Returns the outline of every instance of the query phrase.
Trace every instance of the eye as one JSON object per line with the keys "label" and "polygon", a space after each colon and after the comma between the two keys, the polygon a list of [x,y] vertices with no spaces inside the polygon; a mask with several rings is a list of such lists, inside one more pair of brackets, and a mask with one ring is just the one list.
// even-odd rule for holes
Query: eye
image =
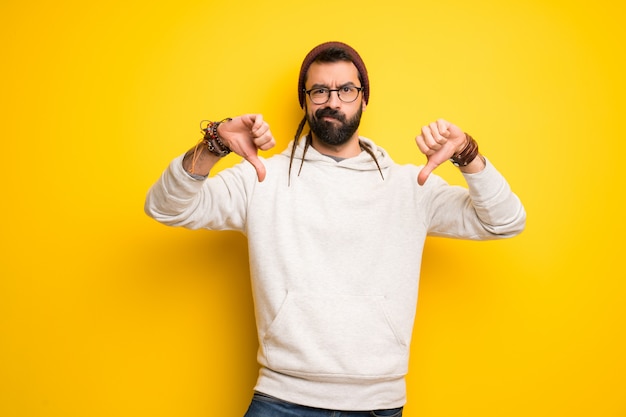
{"label": "eye", "polygon": [[326,88],[316,88],[311,91],[312,94],[317,95],[324,95],[328,93],[328,89]]}
{"label": "eye", "polygon": [[345,93],[349,93],[353,91],[354,87],[350,86],[344,86],[341,88],[341,92]]}

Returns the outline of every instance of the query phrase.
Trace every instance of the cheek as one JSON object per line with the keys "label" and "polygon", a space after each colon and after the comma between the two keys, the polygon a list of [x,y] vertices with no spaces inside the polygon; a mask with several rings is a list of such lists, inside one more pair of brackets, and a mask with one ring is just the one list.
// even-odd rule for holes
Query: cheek
{"label": "cheek", "polygon": [[323,106],[312,105],[312,106],[307,108],[307,114],[309,118],[314,118],[316,113],[319,109],[323,107]]}

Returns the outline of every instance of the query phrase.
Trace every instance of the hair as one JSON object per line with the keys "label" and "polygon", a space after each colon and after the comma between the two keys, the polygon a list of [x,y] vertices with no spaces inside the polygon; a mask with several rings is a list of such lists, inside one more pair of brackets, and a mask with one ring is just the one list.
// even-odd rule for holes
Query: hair
{"label": "hair", "polygon": [[[288,185],[290,185],[290,180],[292,168],[293,160],[295,155],[295,151],[297,147],[301,133],[302,133],[304,126],[306,122],[306,113],[303,118],[299,124],[295,135],[293,140],[290,157],[288,176]],[[302,168],[304,160],[305,155],[311,142],[311,134],[309,129],[309,133],[306,135],[305,140],[306,141],[299,170],[298,171],[298,176],[300,175]]]}

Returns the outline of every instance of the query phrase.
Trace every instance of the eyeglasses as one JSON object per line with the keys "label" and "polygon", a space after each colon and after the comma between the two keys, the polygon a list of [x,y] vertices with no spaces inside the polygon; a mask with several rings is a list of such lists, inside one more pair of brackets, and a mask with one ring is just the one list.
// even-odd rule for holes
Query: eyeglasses
{"label": "eyeglasses", "polygon": [[304,90],[314,104],[320,105],[328,102],[332,91],[337,92],[338,97],[342,102],[347,103],[353,102],[358,98],[359,94],[363,89],[363,87],[349,86],[344,86],[337,89],[330,89],[323,87],[318,87],[308,90]]}

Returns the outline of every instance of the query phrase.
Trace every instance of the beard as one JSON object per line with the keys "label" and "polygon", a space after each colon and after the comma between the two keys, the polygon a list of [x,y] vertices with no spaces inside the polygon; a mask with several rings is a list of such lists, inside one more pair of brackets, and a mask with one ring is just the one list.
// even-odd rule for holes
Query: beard
{"label": "beard", "polygon": [[[313,134],[322,142],[327,145],[336,146],[345,144],[354,134],[357,130],[359,126],[362,113],[362,108],[360,105],[357,112],[352,118],[347,119],[345,115],[337,110],[327,107],[318,109],[314,114],[306,113],[307,121]],[[341,123],[338,124],[334,121],[321,120],[325,117],[330,117]]]}

